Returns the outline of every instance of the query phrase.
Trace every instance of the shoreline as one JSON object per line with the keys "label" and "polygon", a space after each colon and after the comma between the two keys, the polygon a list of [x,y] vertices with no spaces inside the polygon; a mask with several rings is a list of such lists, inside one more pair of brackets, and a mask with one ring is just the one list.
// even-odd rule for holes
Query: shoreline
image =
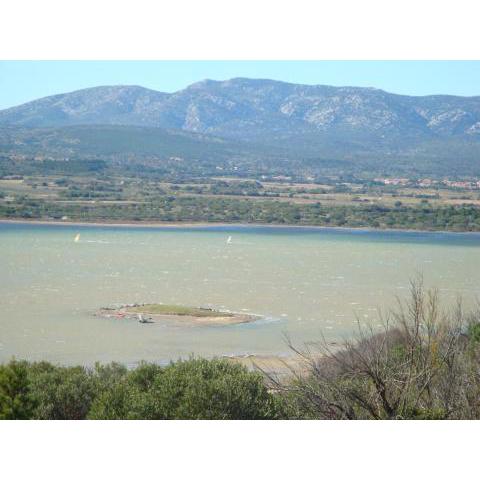
{"label": "shoreline", "polygon": [[194,228],[226,228],[231,227],[250,228],[295,229],[326,230],[344,232],[352,231],[356,232],[377,233],[410,233],[435,234],[479,235],[480,231],[431,230],[361,227],[328,226],[320,225],[275,224],[257,223],[189,222],[163,222],[141,221],[137,222],[127,221],[123,222],[119,221],[96,221],[90,222],[50,220],[37,220],[0,218],[0,224],[41,225],[91,227],[137,228],[166,228],[171,229]]}
{"label": "shoreline", "polygon": [[273,354],[269,355],[255,354],[251,354],[246,356],[236,355],[229,356],[224,355],[217,357],[245,367],[250,371],[254,371],[280,378],[306,377],[309,373],[309,366],[307,362],[297,355],[287,355]]}

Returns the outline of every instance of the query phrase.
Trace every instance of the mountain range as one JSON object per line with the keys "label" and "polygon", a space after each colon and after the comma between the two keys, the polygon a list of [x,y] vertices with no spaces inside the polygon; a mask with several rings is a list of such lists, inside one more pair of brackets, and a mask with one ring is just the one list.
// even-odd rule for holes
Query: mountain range
{"label": "mountain range", "polygon": [[416,96],[398,95],[372,88],[301,85],[270,80],[236,78],[226,81],[205,80],[173,93],[159,92],[137,86],[103,86],[47,97],[0,111],[0,137],[8,131],[13,142],[0,142],[0,149],[14,151],[16,132],[33,132],[37,135],[57,129],[74,126],[135,127],[135,133],[144,128],[153,137],[157,128],[159,136],[182,135],[191,143],[192,137],[203,144],[225,147],[225,141],[234,141],[238,148],[265,153],[270,147],[272,153],[284,157],[305,158],[309,161],[329,159],[357,162],[369,159],[385,167],[411,163],[415,167],[450,169],[470,173],[480,170],[480,96],[466,97],[444,95]]}

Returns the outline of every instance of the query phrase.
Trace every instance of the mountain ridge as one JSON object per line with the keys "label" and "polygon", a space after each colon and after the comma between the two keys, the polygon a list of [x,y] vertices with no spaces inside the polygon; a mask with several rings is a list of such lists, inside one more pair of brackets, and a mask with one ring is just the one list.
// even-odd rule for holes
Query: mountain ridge
{"label": "mountain ridge", "polygon": [[395,94],[371,87],[337,87],[325,85],[305,85],[266,79],[250,79],[239,77],[223,81],[206,79],[173,93],[160,92],[137,85],[99,86],[46,97],[0,111],[0,125],[14,125],[30,127],[56,127],[70,125],[95,124],[130,125],[180,129],[246,140],[267,135],[277,138],[288,137],[305,133],[350,129],[354,132],[389,134],[430,135],[480,135],[480,96],[464,97],[449,95],[411,96]]}
{"label": "mountain ridge", "polygon": [[[295,165],[306,162],[310,165],[327,161],[338,161],[397,171],[400,164],[403,170],[439,171],[480,172],[480,96],[463,97],[451,95],[410,96],[395,94],[371,87],[339,87],[324,85],[304,85],[265,79],[251,79],[239,77],[223,81],[205,79],[173,93],[160,92],[136,85],[100,86],[46,97],[0,111],[0,136],[3,152],[33,151],[37,145],[40,152],[93,152],[87,140],[92,138],[102,151],[109,149],[116,152],[130,148],[129,139],[136,154],[151,153],[157,148],[158,156],[175,155],[173,144],[194,159],[195,153],[194,145],[199,145],[205,158],[209,155],[217,156],[213,149],[218,146],[218,157],[226,161],[230,154],[238,163],[242,161],[242,152],[250,159],[267,159],[270,165],[276,155],[280,164],[290,161]],[[47,130],[89,125],[89,134],[79,130],[51,132]],[[175,132],[202,135],[206,138],[185,138],[185,146],[180,145],[181,138]],[[105,126],[145,128],[146,131],[106,129]],[[216,143],[215,138],[228,140],[229,144]],[[28,129],[32,129],[32,137],[28,137]]]}

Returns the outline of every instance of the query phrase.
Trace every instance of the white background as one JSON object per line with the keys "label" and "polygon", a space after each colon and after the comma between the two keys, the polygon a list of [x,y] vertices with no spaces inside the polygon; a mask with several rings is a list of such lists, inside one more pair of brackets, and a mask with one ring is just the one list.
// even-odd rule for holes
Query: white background
{"label": "white background", "polygon": [[[404,0],[269,1],[263,0],[136,1],[2,0],[0,7],[0,59],[318,59],[479,59],[480,40],[478,2],[463,0],[450,1]],[[291,478],[366,478],[370,479],[465,478],[478,475],[478,422],[0,422],[0,479],[144,479],[148,478],[183,479],[240,479],[245,480]]]}
{"label": "white background", "polygon": [[0,4],[0,58],[5,59],[284,59],[477,59],[480,42],[478,0],[328,0],[173,0],[3,0]]}

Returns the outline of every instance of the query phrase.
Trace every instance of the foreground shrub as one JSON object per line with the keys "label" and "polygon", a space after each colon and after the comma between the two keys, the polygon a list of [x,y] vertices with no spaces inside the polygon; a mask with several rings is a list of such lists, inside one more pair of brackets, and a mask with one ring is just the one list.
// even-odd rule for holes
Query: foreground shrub
{"label": "foreground shrub", "polygon": [[125,380],[99,396],[92,406],[89,418],[174,419],[271,419],[280,417],[280,405],[268,391],[260,374],[247,371],[244,367],[225,360],[193,359],[174,363],[162,369],[149,365],[144,365],[129,374]]}
{"label": "foreground shrub", "polygon": [[226,360],[191,359],[170,364],[166,367],[145,363],[130,371],[118,364],[97,365],[92,370],[81,367],[59,367],[46,362],[33,363],[13,361],[0,366],[0,419],[221,419],[271,419],[285,416],[281,401],[268,391],[262,375],[249,371],[244,367]]}
{"label": "foreground shrub", "polygon": [[459,302],[454,312],[441,312],[436,291],[425,291],[421,281],[412,283],[410,301],[400,306],[384,324],[384,331],[380,333],[360,327],[358,339],[344,343],[343,348],[335,350],[324,341],[317,345],[317,350],[304,352],[292,347],[308,365],[309,374],[305,376],[298,375],[290,385],[284,385],[271,378],[274,385],[294,406],[299,415],[304,418],[339,419],[431,419],[480,418],[480,380],[478,335],[480,314],[465,315]]}
{"label": "foreground shrub", "polygon": [[24,361],[20,362],[13,360],[8,365],[0,365],[0,419],[27,419],[32,418],[35,406],[35,402],[30,391],[30,384],[28,378],[28,363]]}
{"label": "foreground shrub", "polygon": [[41,364],[33,364],[29,371],[31,393],[36,405],[32,418],[59,420],[71,419],[76,420],[85,419],[95,395],[95,390],[91,375],[84,367],[56,367],[50,364],[41,362]]}

